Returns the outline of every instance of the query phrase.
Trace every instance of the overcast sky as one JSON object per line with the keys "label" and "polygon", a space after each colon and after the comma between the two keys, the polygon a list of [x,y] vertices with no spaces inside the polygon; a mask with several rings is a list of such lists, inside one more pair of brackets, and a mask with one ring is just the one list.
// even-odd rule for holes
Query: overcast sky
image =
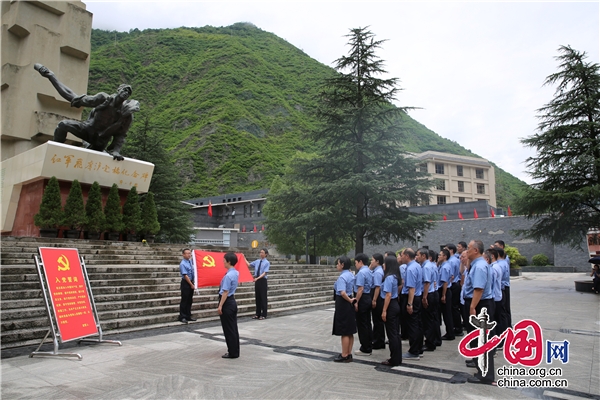
{"label": "overcast sky", "polygon": [[377,39],[387,39],[378,55],[385,61],[389,76],[399,78],[403,89],[398,96],[397,105],[423,107],[410,113],[412,117],[443,137],[453,140],[528,183],[532,182],[525,171],[525,159],[535,154],[535,150],[523,147],[518,140],[537,132],[536,110],[552,99],[555,88],[542,86],[546,76],[557,71],[557,50],[560,45],[569,45],[575,49],[588,53],[588,61],[599,63],[599,2],[434,2],[318,1],[294,2],[224,1],[212,2],[190,1],[182,2],[172,1],[154,2],[129,0],[116,2],[83,0],[93,15],[93,28],[127,32],[131,29],[219,26],[227,26],[237,22],[249,22],[286,40],[320,62],[330,66],[334,60],[347,52],[345,36],[351,28],[370,26]]}

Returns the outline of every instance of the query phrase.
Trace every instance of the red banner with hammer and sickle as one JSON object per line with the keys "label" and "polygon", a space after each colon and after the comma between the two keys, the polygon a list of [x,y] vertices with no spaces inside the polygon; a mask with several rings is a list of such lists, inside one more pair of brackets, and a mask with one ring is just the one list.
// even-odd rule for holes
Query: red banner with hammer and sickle
{"label": "red banner with hammer and sickle", "polygon": [[[225,253],[221,252],[211,252],[199,250],[194,250],[193,254],[194,262],[196,266],[196,271],[197,287],[202,287],[219,286],[221,281],[227,270],[224,265],[224,257]],[[235,253],[238,258],[238,263],[234,266],[239,273],[239,283],[253,281],[253,277],[248,268],[248,263],[242,253]]]}
{"label": "red banner with hammer and sickle", "polygon": [[99,333],[93,313],[90,300],[77,249],[67,248],[48,248],[40,247],[39,250],[48,285],[52,305],[56,318],[61,340],[63,342],[88,336]]}

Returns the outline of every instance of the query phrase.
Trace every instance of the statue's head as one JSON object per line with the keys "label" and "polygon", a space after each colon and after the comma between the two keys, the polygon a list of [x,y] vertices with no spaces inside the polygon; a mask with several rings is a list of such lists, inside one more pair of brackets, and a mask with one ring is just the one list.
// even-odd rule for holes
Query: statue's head
{"label": "statue's head", "polygon": [[117,95],[123,99],[124,100],[128,98],[132,93],[132,89],[130,85],[126,84],[122,84],[118,87],[117,91]]}

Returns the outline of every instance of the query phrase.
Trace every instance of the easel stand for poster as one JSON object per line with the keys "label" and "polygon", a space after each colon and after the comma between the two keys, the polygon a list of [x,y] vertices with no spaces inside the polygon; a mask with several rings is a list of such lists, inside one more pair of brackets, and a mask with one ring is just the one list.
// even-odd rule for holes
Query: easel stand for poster
{"label": "easel stand for poster", "polygon": [[[59,353],[59,343],[65,342],[62,337],[58,322],[58,318],[53,304],[49,298],[51,295],[48,280],[48,276],[44,267],[43,258],[34,254],[34,258],[42,290],[43,297],[50,325],[50,328],[38,347],[29,357],[39,356],[48,357],[76,357],[80,361],[83,357],[77,353]],[[77,253],[80,263],[85,283],[93,313],[96,328],[96,332],[91,333],[91,335],[99,334],[99,338],[95,339],[84,337],[68,339],[70,340],[79,340],[79,343],[83,342],[108,343],[122,345],[120,341],[103,339],[103,335],[91,289],[84,261]],[[45,352],[39,351],[42,346],[50,334],[52,334],[54,348],[52,352]],[[40,248],[40,256],[42,253],[42,248]],[[68,251],[74,249],[64,249]]]}

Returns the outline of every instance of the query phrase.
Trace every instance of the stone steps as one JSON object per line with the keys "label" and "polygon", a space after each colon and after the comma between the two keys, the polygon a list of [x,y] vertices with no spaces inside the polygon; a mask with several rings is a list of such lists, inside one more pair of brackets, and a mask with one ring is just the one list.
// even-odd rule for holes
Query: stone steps
{"label": "stone steps", "polygon": [[[180,298],[180,278],[178,265],[181,259],[180,252],[186,245],[158,245],[144,246],[127,242],[121,242],[28,238],[3,238],[0,270],[1,348],[38,344],[50,328],[33,255],[38,253],[38,247],[54,247],[77,248],[84,258],[103,332],[108,334],[180,325],[177,320]],[[269,315],[315,306],[332,307],[332,286],[339,273],[331,266],[290,264],[286,259],[271,260],[271,269],[269,275]],[[217,287],[198,288],[191,311],[198,322],[217,320]],[[253,315],[255,310],[254,283],[241,283],[236,293],[240,317]],[[250,262],[256,257],[246,257]]]}

